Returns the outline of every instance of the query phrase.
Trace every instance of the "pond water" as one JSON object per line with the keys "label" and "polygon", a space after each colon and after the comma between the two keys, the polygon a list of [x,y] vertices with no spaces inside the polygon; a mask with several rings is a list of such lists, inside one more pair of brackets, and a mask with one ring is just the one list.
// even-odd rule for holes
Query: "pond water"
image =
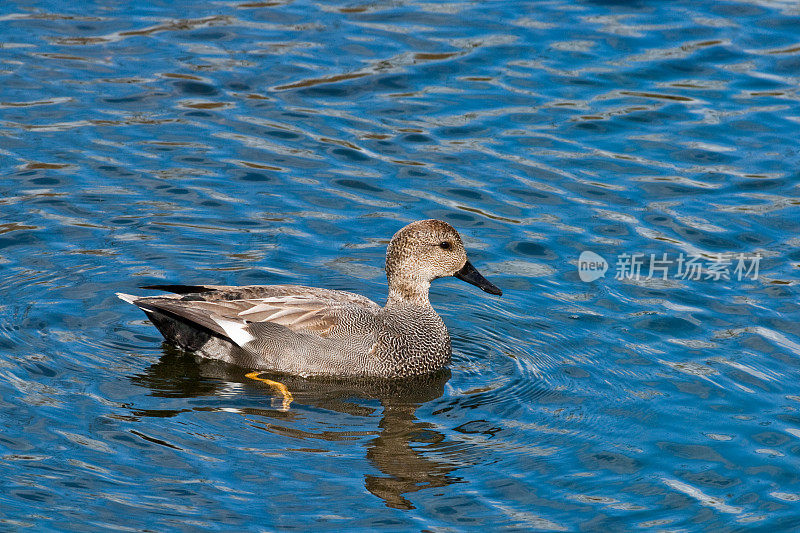
{"label": "pond water", "polygon": [[[800,9],[795,1],[655,2],[352,2],[348,1],[80,2],[10,0],[0,11],[0,530],[173,530],[641,530],[674,531],[790,530],[800,527],[800,310],[798,301],[800,70]],[[450,371],[407,383],[325,382],[282,377],[293,402],[240,369],[201,362],[166,345],[140,311],[113,296],[152,283],[304,284],[359,292],[383,304],[386,291],[383,262],[388,237],[409,221],[440,217],[460,229],[475,267],[505,291],[499,299],[452,278],[434,281],[430,299],[449,327],[455,355]]]}

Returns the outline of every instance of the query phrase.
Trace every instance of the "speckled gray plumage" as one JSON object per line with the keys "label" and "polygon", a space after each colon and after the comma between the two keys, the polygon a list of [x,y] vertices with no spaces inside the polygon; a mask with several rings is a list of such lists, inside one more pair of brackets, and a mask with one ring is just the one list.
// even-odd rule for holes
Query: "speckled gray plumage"
{"label": "speckled gray plumage", "polygon": [[[119,293],[121,298],[140,307],[168,341],[204,357],[220,360],[250,369],[268,370],[299,375],[366,376],[393,378],[423,374],[440,369],[450,363],[451,351],[449,334],[443,322],[430,305],[428,294],[430,281],[438,277],[457,275],[469,266],[460,236],[450,225],[438,220],[427,220],[410,224],[396,233],[388,246],[386,264],[389,292],[386,306],[382,307],[363,296],[347,292],[291,285],[247,286],[158,286],[179,293],[145,298]],[[499,290],[478,275],[481,280],[497,291],[484,290],[498,294]]]}

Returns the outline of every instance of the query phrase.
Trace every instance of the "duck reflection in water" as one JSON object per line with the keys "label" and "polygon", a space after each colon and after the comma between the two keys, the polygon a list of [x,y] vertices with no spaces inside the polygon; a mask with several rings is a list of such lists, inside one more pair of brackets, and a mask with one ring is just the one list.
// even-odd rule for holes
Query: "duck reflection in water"
{"label": "duck reflection in water", "polygon": [[[423,376],[397,380],[365,379],[361,380],[309,379],[285,375],[260,374],[258,380],[247,377],[247,370],[216,361],[196,358],[165,343],[163,357],[142,374],[130,378],[136,383],[150,389],[153,396],[179,398],[210,396],[229,396],[233,385],[240,393],[263,394],[270,408],[244,407],[235,409],[242,414],[267,420],[264,426],[270,427],[276,418],[285,424],[295,419],[297,409],[306,406],[362,417],[374,415],[374,410],[366,404],[377,399],[383,409],[376,437],[366,443],[366,458],[382,474],[376,475],[366,474],[364,478],[365,489],[383,500],[388,507],[400,509],[413,509],[414,505],[404,496],[421,490],[446,486],[461,480],[451,474],[457,465],[434,459],[431,452],[444,445],[445,436],[436,430],[435,425],[417,420],[415,411],[424,403],[440,398],[451,372],[447,369]],[[340,432],[325,431],[312,437],[342,442],[342,435],[363,432],[363,424],[353,428],[342,427]],[[163,417],[174,416],[187,410],[134,410],[133,415],[140,417]],[[287,406],[286,401],[279,389],[263,380],[282,384],[291,394],[291,406]],[[305,437],[310,435],[304,431],[297,431]]]}

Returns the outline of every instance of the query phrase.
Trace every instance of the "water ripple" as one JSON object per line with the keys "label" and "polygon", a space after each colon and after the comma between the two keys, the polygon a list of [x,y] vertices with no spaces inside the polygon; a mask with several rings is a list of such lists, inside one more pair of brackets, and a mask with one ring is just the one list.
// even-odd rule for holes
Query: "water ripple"
{"label": "water ripple", "polygon": [[[795,523],[799,350],[797,220],[798,12],[793,2],[636,5],[589,3],[378,3],[236,2],[185,7],[124,3],[87,13],[43,0],[33,7],[10,5],[4,14],[0,98],[0,156],[6,168],[0,191],[0,404],[4,519],[10,527],[54,528],[40,506],[56,507],[67,522],[111,529],[227,528],[428,529],[592,529],[756,527],[790,531]],[[413,384],[330,383],[281,377],[294,396],[291,405],[238,370],[199,362],[166,346],[144,317],[112,295],[152,283],[296,283],[350,290],[384,302],[383,254],[388,237],[407,221],[442,217],[460,229],[473,264],[505,290],[498,300],[456,280],[435,280],[430,297],[450,329],[454,353],[451,373]],[[675,276],[678,256],[712,263],[727,254],[760,254],[759,273],[747,279]],[[643,274],[659,257],[671,259],[669,277],[618,277],[623,254],[643,254]],[[576,268],[584,250],[608,261],[608,272],[596,281],[582,282]]]}

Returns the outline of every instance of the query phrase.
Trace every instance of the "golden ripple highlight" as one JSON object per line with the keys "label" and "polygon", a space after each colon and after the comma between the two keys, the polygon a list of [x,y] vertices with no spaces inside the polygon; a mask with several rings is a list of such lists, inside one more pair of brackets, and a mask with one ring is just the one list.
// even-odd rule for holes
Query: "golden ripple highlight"
{"label": "golden ripple highlight", "polygon": [[38,106],[51,105],[56,105],[74,101],[73,97],[57,97],[44,100],[32,101],[10,102],[0,102],[0,109],[7,108],[17,108]]}

